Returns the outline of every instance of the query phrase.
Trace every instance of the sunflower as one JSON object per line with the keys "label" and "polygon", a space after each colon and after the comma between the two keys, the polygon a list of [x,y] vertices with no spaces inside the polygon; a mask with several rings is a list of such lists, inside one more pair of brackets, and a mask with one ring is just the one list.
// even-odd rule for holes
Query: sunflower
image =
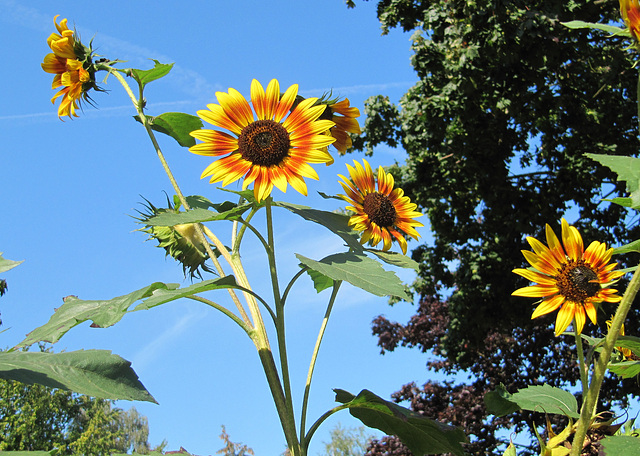
{"label": "sunflower", "polygon": [[624,271],[613,271],[618,263],[610,263],[613,249],[607,249],[604,243],[593,241],[585,251],[581,234],[563,218],[562,223],[562,245],[548,223],[546,227],[546,236],[548,247],[532,237],[526,238],[534,251],[522,251],[525,258],[535,270],[527,269],[514,269],[513,272],[537,284],[519,289],[511,294],[515,296],[544,298],[532,314],[532,319],[549,313],[560,308],[556,319],[555,330],[556,336],[562,334],[573,320],[577,334],[582,332],[587,315],[594,325],[597,321],[595,304],[603,302],[615,303],[621,300],[616,290],[605,286],[623,275]]}
{"label": "sunflower", "polygon": [[636,42],[640,41],[640,5],[638,0],[620,0],[620,7],[621,15],[626,25],[634,38]]}
{"label": "sunflower", "polygon": [[[626,348],[618,346],[614,348],[620,352],[624,360],[631,359],[634,357],[633,353],[631,349]],[[606,321],[607,328],[610,332],[613,316],[611,319]],[[624,324],[622,324],[619,334],[621,336],[625,336],[625,331]]]}
{"label": "sunflower", "polygon": [[47,43],[53,52],[46,55],[41,65],[44,71],[55,75],[52,84],[52,90],[62,87],[52,99],[53,104],[58,97],[62,97],[58,112],[60,119],[64,116],[77,117],[75,111],[79,106],[79,102],[83,100],[88,101],[87,91],[95,85],[93,73],[86,68],[91,68],[91,50],[85,47],[75,39],[74,34],[67,26],[67,19],[62,19],[58,24],[56,15],[53,21],[59,33],[50,34]]}
{"label": "sunflower", "polygon": [[345,154],[347,150],[352,147],[352,140],[348,133],[360,134],[361,130],[358,121],[355,119],[360,116],[359,108],[351,107],[348,98],[341,101],[332,101],[326,102],[326,107],[322,117],[332,120],[335,124],[327,133],[336,139],[333,145],[340,154]]}
{"label": "sunflower", "polygon": [[423,215],[415,210],[417,206],[406,197],[402,189],[394,187],[394,179],[392,175],[385,172],[381,166],[378,168],[377,185],[371,168],[367,161],[363,159],[364,166],[354,160],[355,168],[347,165],[351,179],[338,175],[342,179],[340,183],[347,195],[338,195],[352,205],[346,208],[356,213],[349,220],[349,225],[358,231],[362,231],[361,244],[368,242],[372,247],[383,241],[383,251],[389,250],[395,237],[405,255],[407,251],[407,242],[404,235],[408,235],[416,239],[420,237],[415,228],[424,225],[412,219]]}
{"label": "sunflower", "polygon": [[325,148],[336,140],[323,133],[335,125],[331,120],[317,120],[324,111],[325,106],[314,106],[317,98],[308,98],[301,102],[290,112],[298,91],[298,85],[293,85],[281,96],[278,81],[274,79],[269,83],[266,92],[258,81],[254,79],[251,85],[251,102],[253,109],[242,95],[231,87],[228,92],[216,92],[218,104],[207,104],[208,110],[197,111],[199,117],[217,127],[229,130],[232,134],[216,130],[197,130],[190,133],[194,138],[205,141],[189,148],[190,152],[201,155],[218,157],[225,156],[211,163],[203,172],[201,178],[210,177],[210,183],[221,182],[223,186],[244,177],[243,190],[254,182],[254,196],[258,202],[268,197],[274,186],[286,193],[288,183],[297,191],[306,196],[307,189],[304,177],[318,180],[318,175],[309,163],[330,163],[334,160]]}

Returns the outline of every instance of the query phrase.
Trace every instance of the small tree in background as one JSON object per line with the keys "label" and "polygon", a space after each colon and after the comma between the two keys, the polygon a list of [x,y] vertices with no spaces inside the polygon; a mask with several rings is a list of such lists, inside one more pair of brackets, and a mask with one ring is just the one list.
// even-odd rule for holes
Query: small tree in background
{"label": "small tree in background", "polygon": [[363,426],[351,428],[345,428],[339,424],[330,431],[331,439],[329,443],[325,443],[325,452],[320,456],[363,456],[374,435],[367,433]]}

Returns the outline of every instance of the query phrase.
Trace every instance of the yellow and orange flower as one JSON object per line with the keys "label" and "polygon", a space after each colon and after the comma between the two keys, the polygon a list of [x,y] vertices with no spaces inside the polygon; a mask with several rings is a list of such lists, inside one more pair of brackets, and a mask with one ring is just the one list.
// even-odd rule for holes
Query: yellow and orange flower
{"label": "yellow and orange flower", "polygon": [[85,67],[85,61],[90,62],[90,51],[88,56],[83,45],[75,40],[74,33],[67,27],[67,19],[62,19],[58,24],[56,15],[53,21],[59,33],[50,34],[47,43],[53,52],[46,55],[41,65],[44,71],[55,75],[52,84],[52,90],[62,87],[52,99],[53,104],[58,97],[63,97],[57,112],[59,116],[78,117],[75,111],[79,106],[79,101],[88,100],[87,92],[93,85],[93,76]]}
{"label": "yellow and orange flower", "polygon": [[336,124],[329,130],[329,134],[337,140],[332,144],[340,154],[345,154],[348,149],[352,147],[352,140],[348,133],[360,134],[361,130],[358,122],[356,118],[360,116],[358,108],[350,106],[350,101],[346,98],[338,102],[329,102],[326,104],[327,108],[322,117],[326,116]]}
{"label": "yellow and orange flower", "polygon": [[231,134],[222,131],[202,129],[191,132],[191,136],[204,142],[188,148],[192,153],[208,156],[223,157],[213,162],[203,171],[201,178],[210,177],[210,183],[221,182],[223,186],[244,177],[243,190],[254,182],[254,197],[260,202],[269,196],[274,186],[285,192],[288,184],[302,194],[307,195],[307,187],[304,178],[318,179],[317,173],[309,164],[330,163],[334,160],[325,148],[336,140],[324,133],[335,125],[333,121],[318,119],[326,109],[323,105],[315,106],[317,98],[309,98],[302,101],[290,112],[298,91],[298,85],[291,85],[281,97],[278,81],[274,79],[269,83],[266,92],[258,81],[254,79],[251,85],[251,101],[253,111],[247,101],[237,90],[230,88],[228,92],[216,92],[218,104],[208,104],[208,110],[197,111],[198,116],[212,125],[228,130]]}
{"label": "yellow and orange flower", "polygon": [[522,251],[525,258],[535,270],[527,269],[514,269],[513,272],[537,284],[519,289],[511,294],[516,296],[544,298],[532,314],[532,319],[560,309],[556,318],[555,331],[556,336],[562,334],[573,320],[577,333],[581,333],[586,320],[585,314],[595,324],[597,320],[596,304],[603,302],[618,303],[621,299],[616,290],[605,287],[623,275],[624,271],[613,271],[618,263],[610,263],[613,249],[607,249],[604,243],[593,241],[585,251],[581,234],[563,218],[562,223],[562,245],[548,223],[546,227],[546,238],[548,247],[531,236],[526,239],[534,251]]}
{"label": "yellow and orange flower", "polygon": [[[625,348],[624,347],[616,346],[615,349],[619,351],[625,360],[626,359],[632,359],[633,355],[633,353],[631,349]],[[619,335],[624,336],[625,334],[625,330],[624,325],[623,323],[620,329]],[[610,330],[612,322],[612,319],[606,321],[607,329]]]}
{"label": "yellow and orange flower", "polygon": [[634,38],[635,38],[636,42],[640,42],[640,4],[638,0],[620,0],[620,7],[621,15],[626,25]]}
{"label": "yellow and orange flower", "polygon": [[342,179],[340,183],[347,195],[338,195],[352,205],[346,208],[356,213],[349,220],[349,225],[358,231],[364,231],[361,240],[362,244],[369,242],[372,247],[383,241],[383,251],[389,250],[394,237],[405,255],[407,251],[407,242],[404,235],[408,235],[416,239],[420,237],[415,228],[424,225],[413,219],[423,215],[415,210],[417,205],[411,202],[401,188],[394,188],[394,179],[391,174],[387,174],[381,166],[378,170],[376,191],[376,181],[372,170],[367,161],[363,160],[364,166],[354,160],[355,167],[347,166],[351,179],[338,175]]}

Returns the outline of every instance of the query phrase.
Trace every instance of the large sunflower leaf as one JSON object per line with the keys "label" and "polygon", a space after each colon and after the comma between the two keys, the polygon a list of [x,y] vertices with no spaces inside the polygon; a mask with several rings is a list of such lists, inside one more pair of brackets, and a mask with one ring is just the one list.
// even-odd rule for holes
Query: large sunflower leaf
{"label": "large sunflower leaf", "polygon": [[389,251],[385,251],[374,249],[367,248],[366,251],[372,253],[386,263],[395,266],[404,268],[413,269],[417,271],[419,270],[419,263],[415,261],[411,258],[406,255],[400,253]]}
{"label": "large sunflower leaf", "polygon": [[342,214],[314,209],[304,206],[292,204],[284,202],[278,202],[274,201],[272,205],[284,208],[309,221],[317,223],[325,227],[335,234],[342,238],[349,247],[358,252],[362,252],[363,248],[359,241],[359,237],[356,231],[355,231],[348,226],[349,216]]}
{"label": "large sunflower leaf", "polygon": [[301,263],[331,279],[346,281],[359,288],[378,296],[395,296],[407,300],[411,300],[406,293],[404,285],[394,272],[385,270],[378,262],[362,254],[350,252],[329,255],[318,262],[297,254],[295,255]]}
{"label": "large sunflower leaf", "polygon": [[7,271],[17,266],[21,263],[24,261],[16,261],[5,259],[1,256],[3,252],[0,252],[0,273],[6,272]]}
{"label": "large sunflower leaf", "polygon": [[607,456],[640,456],[640,440],[637,436],[627,435],[618,435],[614,436],[609,436],[604,438],[600,442],[604,451]]}
{"label": "large sunflower leaf", "polygon": [[559,414],[574,418],[579,418],[579,414],[577,402],[575,398],[571,393],[561,389],[545,384],[543,385],[530,386],[513,394],[509,394],[503,386],[499,387],[493,392],[487,394],[484,399],[490,413],[498,416],[502,416],[516,411],[519,409],[551,414]]}
{"label": "large sunflower leaf", "polygon": [[502,383],[495,390],[485,394],[483,399],[487,408],[488,413],[500,417],[513,413],[521,409],[519,406],[511,400],[512,396],[506,389]]}
{"label": "large sunflower leaf", "polygon": [[[32,331],[28,334],[26,339],[19,343],[17,347],[29,346],[40,341],[55,343],[67,332],[72,328],[86,321],[91,320],[94,327],[109,327],[121,320],[127,313],[139,310],[145,310],[180,298],[215,289],[232,288],[239,288],[233,276],[227,276],[222,278],[207,280],[182,289],[178,288],[180,284],[168,284],[157,282],[128,294],[108,300],[81,300],[74,296],[66,297],[63,305],[55,311],[48,322]],[[142,303],[130,311],[131,306],[142,299]]]}
{"label": "large sunflower leaf", "polygon": [[313,281],[314,287],[318,293],[334,285],[334,280],[315,270],[311,269],[307,269],[307,273]]}
{"label": "large sunflower leaf", "polygon": [[[201,129],[203,125],[202,121],[199,117],[184,113],[176,112],[169,112],[156,116],[147,116],[150,122],[150,126],[152,130],[165,134],[175,139],[182,147],[190,147],[196,144],[195,139],[189,135],[190,132]],[[141,121],[139,116],[133,116],[137,121]]]}
{"label": "large sunflower leaf", "polygon": [[461,444],[468,441],[466,435],[461,429],[432,420],[424,416],[381,398],[368,390],[363,390],[356,396],[344,390],[334,389],[336,393],[336,400],[349,408],[350,414],[367,426],[378,429],[387,434],[395,435],[417,456],[432,454],[452,453],[458,455],[465,455]]}
{"label": "large sunflower leaf", "polygon": [[39,384],[55,388],[59,388],[99,398],[118,400],[135,400],[157,402],[145,388],[132,368],[130,362],[106,350],[80,350],[77,351],[57,353],[16,351],[0,353],[0,378],[7,380],[14,380],[29,384]]}
{"label": "large sunflower leaf", "polygon": [[600,154],[585,154],[590,158],[609,168],[618,175],[618,180],[626,182],[627,191],[631,194],[629,198],[616,198],[610,201],[633,209],[640,210],[640,159],[638,158],[623,156],[615,156]]}

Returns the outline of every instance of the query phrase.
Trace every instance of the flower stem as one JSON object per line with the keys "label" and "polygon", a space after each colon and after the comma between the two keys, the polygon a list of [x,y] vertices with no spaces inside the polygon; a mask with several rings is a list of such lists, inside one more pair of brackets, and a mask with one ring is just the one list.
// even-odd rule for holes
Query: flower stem
{"label": "flower stem", "polygon": [[578,357],[579,363],[580,378],[582,387],[582,393],[583,401],[586,397],[588,389],[588,367],[585,362],[584,352],[583,347],[581,335],[577,330],[577,326],[574,318],[573,324],[576,343],[576,349]]}
{"label": "flower stem", "polygon": [[336,281],[333,286],[333,290],[325,313],[316,342],[312,355],[308,372],[305,388],[301,414],[300,435],[300,440],[304,448],[308,448],[309,441],[305,439],[306,416],[311,382],[320,347],[328,322],[335,300],[342,282],[340,281]]}
{"label": "flower stem", "polygon": [[635,298],[640,288],[640,266],[635,272],[628,286],[612,320],[611,326],[605,339],[598,359],[595,365],[587,394],[583,401],[580,418],[577,424],[577,428],[574,438],[571,451],[571,456],[579,456],[581,453],[586,433],[590,425],[595,411],[600,390],[610,359],[612,353],[621,328]]}

